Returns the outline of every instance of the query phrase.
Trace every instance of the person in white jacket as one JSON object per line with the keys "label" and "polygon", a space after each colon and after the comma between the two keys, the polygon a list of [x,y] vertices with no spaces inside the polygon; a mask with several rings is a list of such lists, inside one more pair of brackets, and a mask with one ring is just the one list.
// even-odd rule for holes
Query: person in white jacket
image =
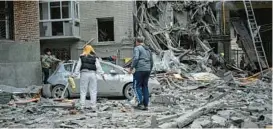
{"label": "person in white jacket", "polygon": [[87,91],[88,88],[90,93],[91,107],[92,109],[96,110],[97,94],[97,78],[96,74],[100,74],[105,81],[104,75],[104,71],[103,71],[98,58],[96,57],[95,52],[92,46],[90,45],[86,45],[84,48],[83,53],[81,54],[79,59],[73,76],[77,76],[80,75],[80,107],[82,110],[85,106],[85,103]]}

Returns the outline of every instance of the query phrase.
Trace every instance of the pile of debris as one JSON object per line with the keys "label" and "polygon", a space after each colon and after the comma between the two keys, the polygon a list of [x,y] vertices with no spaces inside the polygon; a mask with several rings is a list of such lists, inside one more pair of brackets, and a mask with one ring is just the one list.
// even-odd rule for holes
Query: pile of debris
{"label": "pile of debris", "polygon": [[263,72],[257,74],[249,77],[247,72],[233,66],[224,60],[222,56],[214,53],[207,39],[212,36],[217,34],[217,23],[211,8],[212,5],[210,1],[150,1],[148,2],[139,2],[134,18],[137,24],[137,35],[143,35],[146,39],[145,44],[151,48],[154,53],[153,56],[155,64],[154,69],[156,76],[163,86],[158,93],[152,96],[152,102],[170,106],[175,105],[181,112],[172,114],[168,117],[164,116],[158,120],[156,126],[163,128],[177,127],[181,128],[186,127],[200,128],[223,127],[264,127],[267,125],[272,125],[272,106],[272,91],[271,87],[272,75],[272,69],[267,70],[268,75]]}
{"label": "pile of debris", "polygon": [[[214,48],[211,47],[212,40],[216,37],[221,37],[225,36],[220,33],[221,31],[219,23],[221,21],[218,17],[217,20],[212,8],[216,8],[217,3],[210,1],[142,1],[136,3],[137,9],[133,15],[136,22],[136,35],[143,36],[145,37],[145,43],[153,52],[153,56],[155,64],[154,71],[161,72],[172,72],[180,74],[186,77],[190,77],[187,73],[192,73],[207,72],[215,74],[218,76],[223,77],[225,72],[233,71],[234,76],[241,77],[250,76],[251,72],[242,70],[233,65],[231,61],[225,61],[223,55],[214,52]],[[226,38],[219,39],[218,43],[227,43],[222,41],[226,41]],[[220,10],[216,10],[216,12]]]}
{"label": "pile of debris", "polygon": [[[137,35],[143,35],[147,41],[145,43],[154,51],[155,65],[155,71],[175,71],[179,73],[184,72],[188,73],[189,71],[194,72],[209,72],[213,71],[216,72],[216,69],[210,66],[221,63],[222,68],[227,68],[224,66],[224,62],[221,56],[215,54],[206,39],[216,34],[216,30],[217,26],[215,17],[210,7],[212,2],[204,1],[174,1],[176,2],[162,1],[158,2],[154,1],[149,2],[141,2],[136,13],[134,14],[134,18],[137,24]],[[187,17],[192,16],[189,18]]]}
{"label": "pile of debris", "polygon": [[165,128],[220,128],[262,128],[272,124],[272,91],[271,87],[272,75],[272,69],[267,70],[250,76],[243,71],[225,62],[222,56],[214,53],[213,50],[206,39],[216,34],[218,26],[214,15],[211,8],[211,2],[207,1],[154,1],[144,2],[137,2],[137,9],[134,14],[134,18],[136,22],[137,35],[143,35],[146,39],[145,43],[153,50],[155,62],[155,76],[163,86],[158,89],[158,92],[151,95],[151,103],[147,112],[135,110],[131,106],[127,100],[110,100],[102,99],[98,100],[98,111],[95,113],[88,109],[83,113],[75,110],[77,102],[74,100],[58,100],[44,99],[37,96],[32,98],[24,97],[28,101],[24,101],[13,95],[14,102],[9,105],[0,105],[1,112],[0,123],[0,127],[15,127],[19,128],[28,127],[38,127],[77,128],[81,127],[88,128],[114,128],[119,127],[152,128],[156,127]]}
{"label": "pile of debris", "polygon": [[241,83],[233,82],[215,78],[215,79],[194,80],[188,79],[184,79],[174,74],[174,76],[170,75],[165,75],[161,78],[163,86],[158,93],[153,95],[151,98],[153,104],[162,104],[172,108],[180,109],[181,111],[168,116],[159,116],[157,126],[163,128],[177,128],[175,127],[184,128],[217,128],[221,127],[226,128],[235,128],[242,127],[246,128],[250,127],[255,128],[262,128],[268,125],[272,125],[272,94],[271,83],[264,82],[258,79],[257,79],[251,83],[241,85]]}

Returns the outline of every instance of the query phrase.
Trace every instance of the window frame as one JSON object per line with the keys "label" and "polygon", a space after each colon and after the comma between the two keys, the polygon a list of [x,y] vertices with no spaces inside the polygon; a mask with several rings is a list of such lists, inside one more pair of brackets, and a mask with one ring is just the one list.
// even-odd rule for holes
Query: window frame
{"label": "window frame", "polygon": [[[111,42],[115,42],[115,21],[114,17],[99,17],[101,18],[96,18],[97,30],[97,39],[98,43]],[[113,22],[113,41],[99,41],[99,20],[103,20],[104,19],[111,19]]]}
{"label": "window frame", "polygon": [[[80,31],[75,32],[75,28],[81,25],[75,26],[75,22],[81,23],[80,22],[80,12],[79,14],[80,9],[80,5],[78,1],[77,0],[55,1],[43,0],[45,1],[39,1],[39,4],[40,4],[44,5],[42,4],[47,3],[47,12],[45,12],[42,10],[41,9],[38,11],[41,11],[42,14],[47,13],[47,18],[43,19],[43,17],[39,17],[39,23],[43,23],[41,24],[44,25],[44,23],[49,23],[48,28],[50,28],[50,34],[49,36],[43,35],[45,36],[40,36],[40,38],[56,37],[60,37],[73,36],[79,37],[80,35],[79,33]],[[55,22],[59,22],[57,21],[62,21],[63,27],[63,35],[57,36],[53,36],[52,33],[52,23]],[[54,2],[59,2],[59,5],[61,6],[58,6],[60,10],[60,18],[56,19],[51,19],[51,7],[58,7],[49,5]],[[72,22],[72,31],[70,34],[70,28],[67,29],[69,29],[69,33],[65,33],[67,32],[66,23],[67,21]],[[64,18],[63,15],[63,7],[65,7],[64,9],[68,8],[68,18]],[[77,9],[78,14],[78,18],[75,17],[75,9]],[[63,2],[67,2],[69,3],[63,6]],[[42,31],[47,31],[45,30],[41,30],[40,28],[40,34],[41,32]],[[77,6],[77,8],[73,7],[76,6]],[[39,9],[40,7],[40,5],[39,5]],[[76,30],[78,30],[77,28]]]}

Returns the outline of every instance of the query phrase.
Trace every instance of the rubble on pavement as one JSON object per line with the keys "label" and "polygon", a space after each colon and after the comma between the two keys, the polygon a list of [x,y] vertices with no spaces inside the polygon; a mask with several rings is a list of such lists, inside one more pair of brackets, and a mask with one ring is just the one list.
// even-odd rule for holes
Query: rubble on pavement
{"label": "rubble on pavement", "polygon": [[[129,128],[229,128],[262,128],[272,126],[272,68],[250,76],[244,71],[229,64],[220,56],[213,52],[209,44],[204,37],[208,37],[214,34],[216,26],[215,16],[212,12],[209,1],[184,1],[178,2],[148,1],[147,6],[141,4],[134,14],[138,29],[137,33],[144,36],[146,40],[145,42],[153,51],[153,58],[155,59],[154,74],[162,86],[157,92],[151,95],[150,100],[149,111],[141,111],[133,108],[129,101],[125,100],[98,99],[97,109],[96,113],[89,109],[81,111],[76,110],[77,100],[57,100],[40,98],[35,101],[28,102],[24,104],[13,104],[9,105],[5,104],[0,105],[0,127],[27,128],[35,127],[44,128],[116,128],[120,127]],[[160,15],[156,17],[152,14],[156,9]],[[22,97],[26,100],[35,99],[30,97]],[[169,18],[169,12],[173,12],[174,16]],[[186,42],[193,42],[188,46],[183,44]],[[170,22],[172,18],[176,19],[176,23]],[[18,98],[13,101],[19,101],[23,99]],[[187,17],[188,13],[191,17]],[[183,19],[187,19],[185,23]],[[16,99],[15,95],[12,99]]]}

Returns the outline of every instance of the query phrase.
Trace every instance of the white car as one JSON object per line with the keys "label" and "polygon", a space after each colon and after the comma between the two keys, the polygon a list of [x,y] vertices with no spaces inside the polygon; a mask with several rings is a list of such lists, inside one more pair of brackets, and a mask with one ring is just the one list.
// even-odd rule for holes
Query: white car
{"label": "white car", "polygon": [[[98,81],[98,96],[105,97],[123,96],[127,98],[127,99],[131,99],[134,97],[133,82],[133,75],[128,73],[125,69],[120,66],[113,64],[109,62],[100,61],[102,68],[105,73],[104,75],[106,80],[105,82],[100,75],[97,75]],[[66,85],[67,85],[68,75],[71,75],[73,69],[74,70],[75,69],[77,61],[70,61],[72,62],[60,64],[53,74],[49,77],[48,81],[50,82],[50,85],[44,85],[43,88],[43,93],[44,97],[46,97],[61,98],[61,97]],[[72,92],[72,87],[68,86],[67,90],[64,95],[65,98],[70,97],[79,97],[80,95],[80,81],[79,77],[74,79],[76,86],[76,90]],[[148,85],[150,94],[160,87],[160,83],[155,78],[151,76]],[[89,96],[89,93],[87,93],[87,96]]]}

